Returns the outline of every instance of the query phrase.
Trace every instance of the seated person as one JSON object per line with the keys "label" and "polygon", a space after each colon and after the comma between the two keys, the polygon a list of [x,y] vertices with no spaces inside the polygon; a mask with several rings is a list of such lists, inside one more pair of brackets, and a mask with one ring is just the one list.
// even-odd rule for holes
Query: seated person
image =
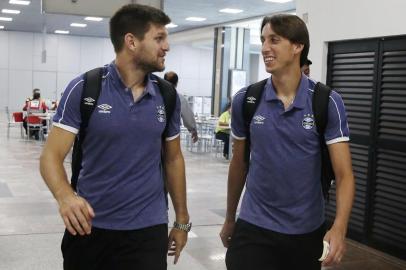
{"label": "seated person", "polygon": [[[29,112],[29,114],[36,113],[45,113],[48,109],[45,103],[40,97],[40,90],[36,88],[36,89],[33,90],[33,95],[32,99],[27,99],[24,108],[23,106],[23,110]],[[23,125],[27,135],[27,126],[28,124],[33,125],[38,125],[42,123],[43,126],[46,126],[46,122],[45,120],[41,120],[38,116],[28,115],[24,118],[24,120]],[[30,130],[30,132],[29,137],[33,136],[36,138],[34,139],[39,139],[39,134],[38,130]],[[44,133],[46,133],[46,130],[44,130]]]}
{"label": "seated person", "polygon": [[231,107],[231,103],[228,103],[226,107],[224,112],[220,115],[215,131],[215,138],[223,141],[224,142],[223,155],[227,160],[229,157],[229,147],[230,133],[230,129],[231,113],[230,115]]}

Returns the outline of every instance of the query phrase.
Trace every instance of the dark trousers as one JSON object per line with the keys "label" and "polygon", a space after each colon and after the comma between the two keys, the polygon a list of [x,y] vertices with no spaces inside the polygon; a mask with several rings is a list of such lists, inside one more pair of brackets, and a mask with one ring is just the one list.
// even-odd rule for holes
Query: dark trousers
{"label": "dark trousers", "polygon": [[323,239],[325,232],[325,225],[310,233],[297,235],[291,235],[283,234],[268,230],[239,219],[236,224],[235,230],[232,237],[231,242],[226,255],[226,265],[228,270],[321,270],[321,263],[317,259],[321,257],[323,249]]}
{"label": "dark trousers", "polygon": [[215,138],[223,141],[224,142],[223,155],[223,156],[228,157],[229,149],[229,145],[230,135],[226,133],[220,132],[220,131],[216,133],[215,134]]}
{"label": "dark trousers", "polygon": [[63,266],[65,270],[111,270],[115,269],[126,270],[167,270],[168,232],[167,223],[138,230],[124,231],[120,231],[92,228],[91,235],[82,236],[78,235],[74,236],[67,231],[64,234],[61,247],[64,260]]}

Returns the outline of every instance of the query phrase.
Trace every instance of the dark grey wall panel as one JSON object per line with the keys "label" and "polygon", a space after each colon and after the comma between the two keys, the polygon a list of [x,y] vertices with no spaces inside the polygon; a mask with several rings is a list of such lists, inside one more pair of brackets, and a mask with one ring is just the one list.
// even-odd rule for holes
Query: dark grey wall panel
{"label": "dark grey wall panel", "polygon": [[[349,237],[402,258],[406,260],[406,37],[379,38],[373,39],[329,43],[327,82],[341,94],[346,105],[352,142],[351,147],[353,167],[356,180],[356,195],[354,205],[349,224]],[[335,202],[327,207],[327,220],[332,221],[335,215]],[[335,199],[335,190],[332,190],[332,199]]]}

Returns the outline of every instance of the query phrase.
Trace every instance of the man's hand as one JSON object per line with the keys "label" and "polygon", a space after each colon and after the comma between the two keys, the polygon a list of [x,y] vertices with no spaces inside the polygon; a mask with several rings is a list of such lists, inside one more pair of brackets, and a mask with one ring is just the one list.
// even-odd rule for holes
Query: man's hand
{"label": "man's hand", "polygon": [[344,254],[346,250],[345,236],[345,232],[346,230],[341,229],[333,225],[333,226],[326,234],[324,238],[325,241],[329,242],[330,246],[330,250],[328,255],[326,259],[323,261],[322,266],[331,266],[340,263]]}
{"label": "man's hand", "polygon": [[225,221],[225,222],[219,235],[225,248],[228,248],[231,240],[231,237],[234,231],[235,225],[235,221]]}
{"label": "man's hand", "polygon": [[196,130],[195,129],[191,131],[191,136],[193,144],[194,143],[196,143],[198,139],[198,135]]}
{"label": "man's hand", "polygon": [[76,235],[78,233],[81,235],[90,234],[92,225],[92,219],[95,215],[93,210],[89,203],[85,199],[73,193],[63,197],[62,199],[58,200],[59,206],[59,211],[67,229],[72,235]]}
{"label": "man's hand", "polygon": [[185,245],[186,245],[187,239],[187,232],[174,228],[172,228],[169,235],[168,248],[168,256],[174,256],[174,264],[176,264]]}

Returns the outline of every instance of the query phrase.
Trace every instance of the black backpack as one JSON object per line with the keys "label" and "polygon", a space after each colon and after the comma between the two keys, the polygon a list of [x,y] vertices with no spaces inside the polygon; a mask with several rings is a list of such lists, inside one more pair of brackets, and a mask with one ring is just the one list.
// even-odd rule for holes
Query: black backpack
{"label": "black backpack", "polygon": [[[81,168],[82,158],[82,144],[86,135],[86,130],[91,116],[97,104],[97,101],[101,91],[101,88],[103,68],[96,68],[85,73],[84,78],[83,91],[81,97],[80,111],[81,115],[81,123],[78,135],[76,136],[73,148],[72,157],[72,163],[71,167],[72,171],[71,183],[72,189],[76,191],[77,182]],[[165,139],[169,122],[175,109],[177,96],[175,88],[168,82],[162,79],[157,76],[153,75],[158,82],[159,89],[164,102],[167,119],[165,128],[162,134],[162,140]]]}
{"label": "black backpack", "polygon": [[[335,177],[326,143],[325,144],[324,133],[327,125],[328,117],[328,111],[329,97],[331,92],[331,88],[319,82],[315,85],[312,103],[312,105],[317,130],[320,135],[319,138],[319,142],[321,150],[321,157],[322,161],[321,168],[321,184],[324,198],[329,202],[329,190],[335,179]],[[245,159],[247,166],[249,166],[250,156],[250,136],[249,129],[251,121],[260,102],[267,79],[266,79],[249,86],[246,92],[243,105],[243,117],[247,132],[245,150]]]}

